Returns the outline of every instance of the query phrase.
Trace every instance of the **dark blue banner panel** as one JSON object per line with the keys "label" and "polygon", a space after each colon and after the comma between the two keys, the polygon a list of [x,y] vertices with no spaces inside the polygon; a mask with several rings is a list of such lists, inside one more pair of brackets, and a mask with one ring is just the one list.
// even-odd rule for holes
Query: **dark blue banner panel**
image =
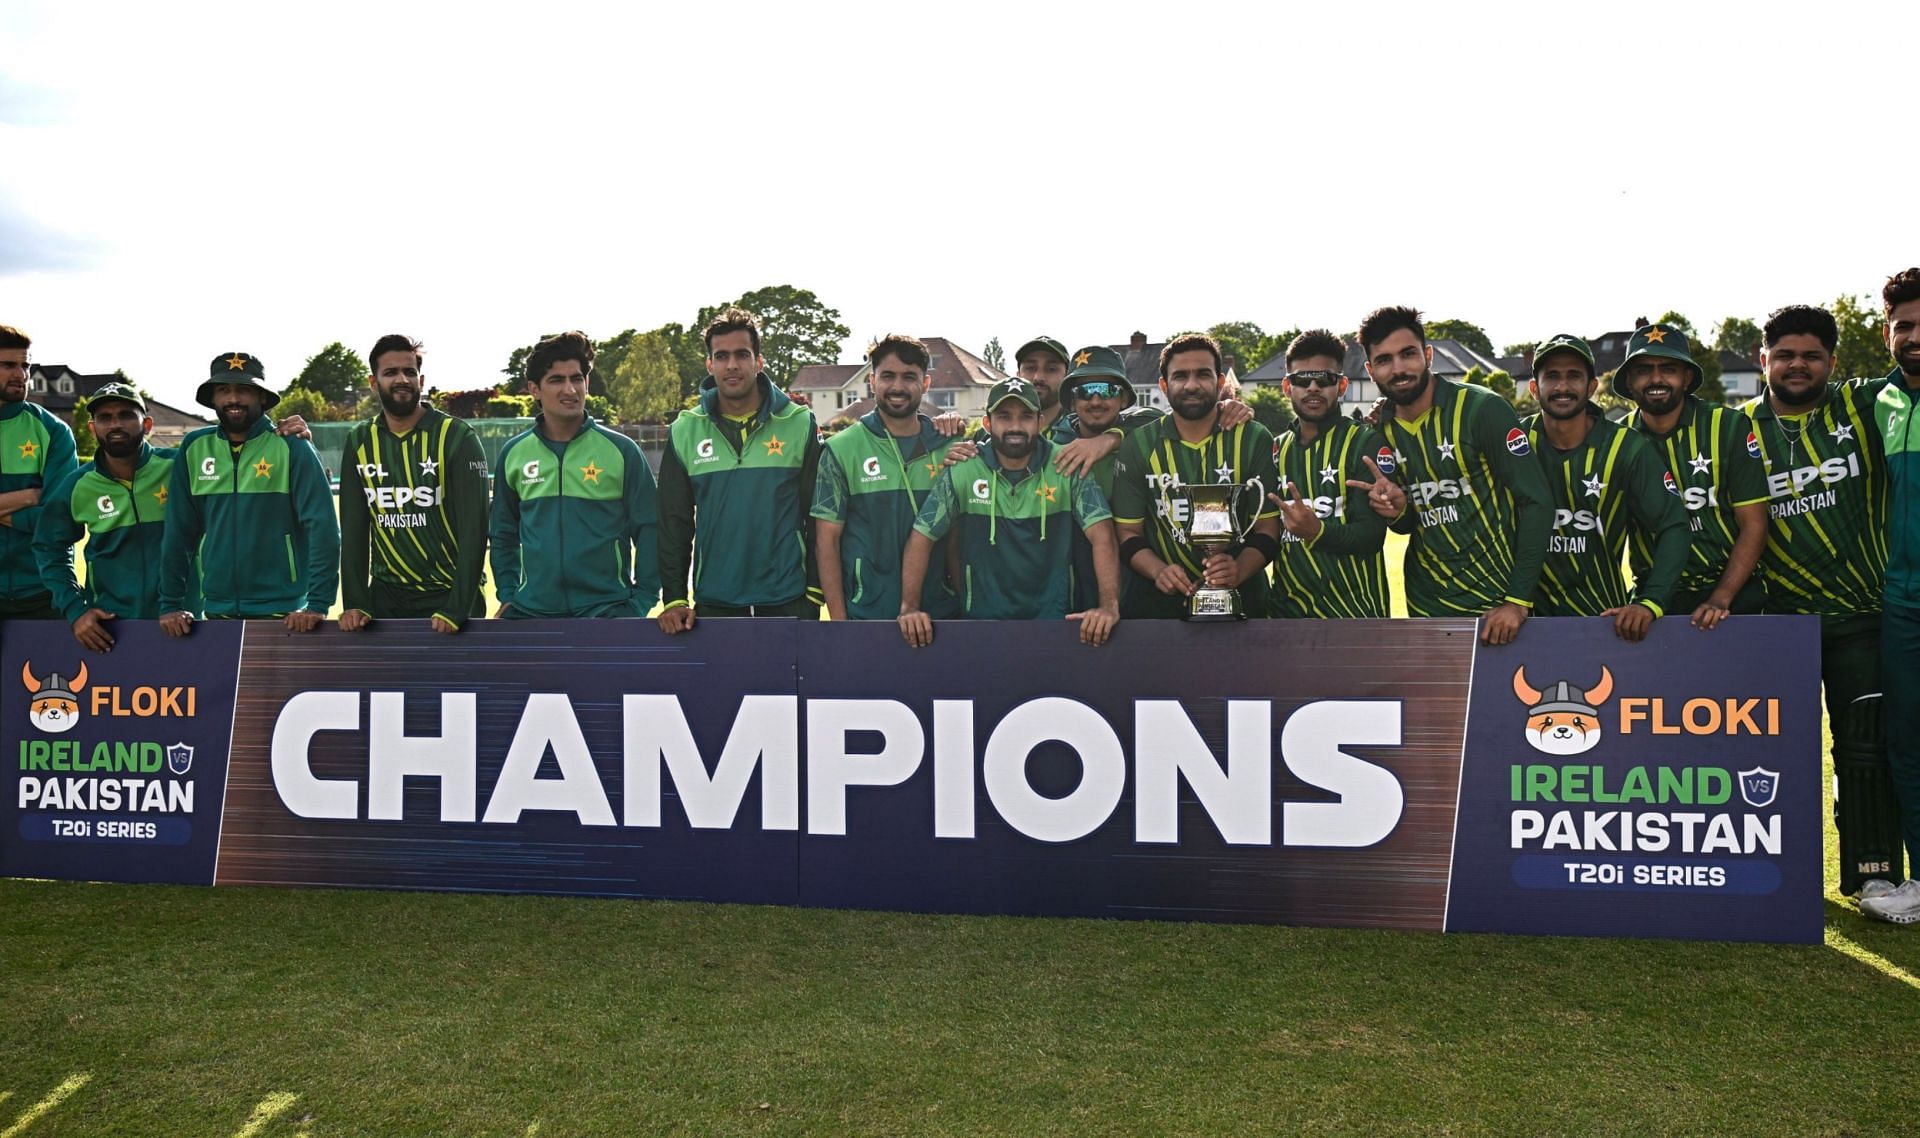
{"label": "dark blue banner panel", "polygon": [[1660,619],[1642,644],[1621,643],[1604,620],[1528,621],[1513,646],[1481,652],[1476,667],[1448,921],[1449,930],[1818,942],[1822,935],[1821,721],[1818,620],[1811,617],[1736,617],[1707,633],[1682,618]]}

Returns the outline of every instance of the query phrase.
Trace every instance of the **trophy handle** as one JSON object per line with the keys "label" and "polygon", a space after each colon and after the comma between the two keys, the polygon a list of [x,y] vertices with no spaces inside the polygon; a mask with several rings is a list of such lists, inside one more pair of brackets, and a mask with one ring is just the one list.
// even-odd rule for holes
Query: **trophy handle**
{"label": "trophy handle", "polygon": [[1238,502],[1243,496],[1252,495],[1256,497],[1255,505],[1249,512],[1248,520],[1244,529],[1240,530],[1236,538],[1236,544],[1244,545],[1246,538],[1250,535],[1257,524],[1260,505],[1265,501],[1265,490],[1257,479],[1251,479],[1238,485],[1230,507],[1237,510]]}

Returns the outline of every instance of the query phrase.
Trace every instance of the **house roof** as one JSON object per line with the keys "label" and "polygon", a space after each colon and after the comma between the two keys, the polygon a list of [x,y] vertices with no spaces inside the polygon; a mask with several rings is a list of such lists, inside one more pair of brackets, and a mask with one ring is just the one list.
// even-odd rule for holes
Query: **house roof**
{"label": "house roof", "polygon": [[[942,337],[929,337],[924,340],[931,359],[929,371],[933,389],[987,387],[1007,377],[1006,373],[988,364],[979,356]],[[863,388],[869,371],[868,364],[826,364],[806,365],[797,370],[789,387],[789,391],[833,391]]]}
{"label": "house roof", "polygon": [[[1109,345],[1124,361],[1130,384],[1137,387],[1155,387],[1159,381],[1159,357],[1167,342],[1146,342],[1142,334],[1136,332],[1129,343]],[[1227,378],[1236,382],[1246,382],[1250,377],[1241,375],[1232,365],[1227,370]]]}
{"label": "house roof", "polygon": [[[29,398],[54,412],[71,412],[78,398],[90,396],[104,384],[121,379],[117,373],[92,374],[82,373],[66,364],[32,364],[29,369]],[[71,378],[74,388],[70,394],[57,391],[57,382],[63,378]]]}

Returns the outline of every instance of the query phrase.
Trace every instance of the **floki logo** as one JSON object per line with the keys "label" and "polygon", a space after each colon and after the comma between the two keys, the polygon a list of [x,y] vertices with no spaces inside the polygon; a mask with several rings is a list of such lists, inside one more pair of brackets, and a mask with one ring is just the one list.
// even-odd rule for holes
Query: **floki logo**
{"label": "floki logo", "polygon": [[81,661],[70,686],[67,678],[57,672],[49,673],[44,680],[35,679],[30,660],[23,664],[22,679],[31,697],[30,718],[34,727],[42,732],[58,734],[70,731],[80,720],[80,707],[77,692],[86,686],[88,673],[86,663]]}
{"label": "floki logo", "polygon": [[1544,692],[1528,684],[1524,666],[1515,669],[1513,684],[1514,695],[1529,708],[1525,736],[1530,746],[1543,753],[1562,756],[1581,754],[1597,745],[1602,735],[1598,706],[1609,698],[1613,690],[1613,680],[1610,671],[1603,666],[1599,681],[1589,690],[1576,689],[1564,679],[1553,684]]}

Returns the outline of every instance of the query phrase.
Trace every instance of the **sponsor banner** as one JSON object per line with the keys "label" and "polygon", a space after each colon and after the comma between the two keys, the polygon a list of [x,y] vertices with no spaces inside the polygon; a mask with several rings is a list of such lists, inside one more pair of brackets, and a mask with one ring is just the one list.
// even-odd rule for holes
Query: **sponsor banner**
{"label": "sponsor banner", "polygon": [[797,900],[794,795],[800,764],[795,717],[796,621],[703,621],[697,634],[668,638],[651,620],[478,621],[455,638],[433,633],[424,621],[380,621],[359,634],[328,628],[305,636],[276,635],[271,624],[250,626],[237,705],[230,781],[216,884],[309,885],[531,892],[794,904]]}
{"label": "sponsor banner", "polygon": [[1100,916],[1441,929],[1473,636],[1471,621],[1253,621],[1230,627],[1169,621],[1124,622],[1108,647],[1087,647],[1070,621],[1021,627],[975,622],[940,623],[931,647],[911,650],[891,624],[802,629],[800,676],[807,716],[808,827],[800,845],[802,902],[813,905],[956,912]]}
{"label": "sponsor banner", "polygon": [[[1513,647],[1477,650],[1471,621],[1255,621],[1233,626],[1131,621],[1101,650],[1080,645],[1072,623],[941,623],[931,648],[907,649],[893,625],[714,619],[671,639],[649,621],[481,622],[450,639],[408,620],[297,636],[265,623],[202,622],[185,645],[130,622],[112,655],[82,653],[61,624],[11,621],[0,630],[11,685],[0,735],[6,757],[0,871],[13,876],[558,893],[960,912],[1165,918],[1511,932],[1818,940],[1820,893],[1818,623],[1808,618],[1740,618],[1707,635],[1666,619],[1641,646],[1618,642],[1606,621],[1532,620]],[[109,805],[88,779],[139,781]]]}
{"label": "sponsor banner", "polygon": [[1621,643],[1606,620],[1529,620],[1512,647],[1480,652],[1476,665],[1447,928],[1462,931],[1819,942],[1822,936],[1821,719],[1817,617],[1737,617],[1704,634],[1679,617],[1659,620],[1641,645]]}
{"label": "sponsor banner", "polygon": [[117,646],[106,655],[82,649],[64,622],[8,621],[0,649],[0,684],[5,684],[4,723],[0,728],[0,790],[6,806],[0,816],[0,870],[9,876],[132,882],[212,883],[242,627],[237,621],[199,624],[191,652],[164,636],[155,622],[122,621],[111,626]]}

